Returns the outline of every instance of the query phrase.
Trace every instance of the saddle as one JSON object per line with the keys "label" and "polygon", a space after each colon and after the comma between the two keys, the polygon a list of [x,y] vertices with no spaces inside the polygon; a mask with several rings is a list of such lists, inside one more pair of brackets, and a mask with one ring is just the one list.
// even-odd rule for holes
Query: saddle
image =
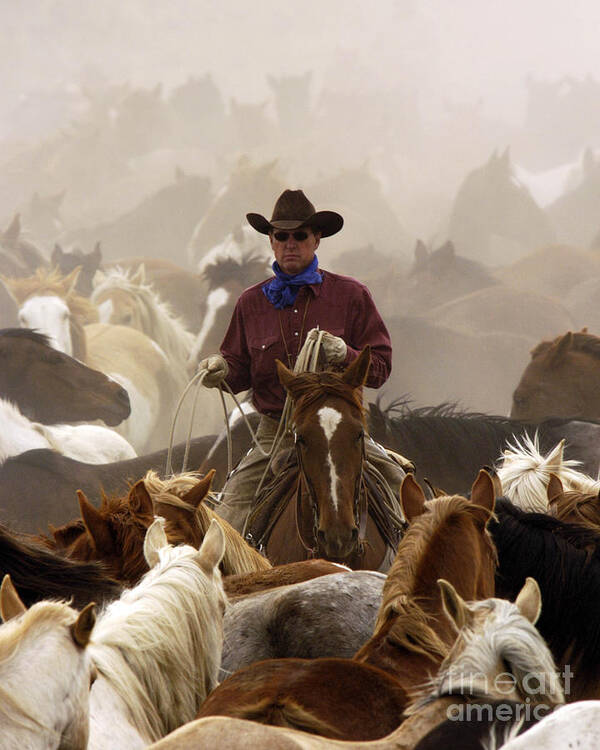
{"label": "saddle", "polygon": [[[260,551],[264,551],[269,540],[271,532],[288,503],[294,501],[300,479],[300,472],[295,449],[286,449],[277,454],[273,462],[272,477],[262,488],[255,498],[246,523],[246,541]],[[386,543],[395,553],[406,526],[400,507],[390,509],[388,505],[389,491],[385,492],[380,485],[385,481],[378,471],[366,460],[363,475],[363,486],[366,493],[367,512],[374,522]]]}

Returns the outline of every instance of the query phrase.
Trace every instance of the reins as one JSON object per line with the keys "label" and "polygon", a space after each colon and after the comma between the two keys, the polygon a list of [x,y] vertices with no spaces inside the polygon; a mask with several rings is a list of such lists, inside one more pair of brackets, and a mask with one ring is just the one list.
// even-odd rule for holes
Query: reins
{"label": "reins", "polygon": [[[232,471],[232,441],[230,419],[232,412],[228,412],[223,392],[223,385],[232,398],[244,421],[254,444],[263,457],[269,457],[268,463],[257,487],[256,494],[260,491],[271,466],[272,460],[285,434],[291,428],[291,418],[293,403],[291,397],[287,394],[276,434],[269,450],[265,451],[259,442],[257,436],[236,396],[225,382],[218,386],[224,417],[227,439],[228,479]],[[208,373],[208,369],[200,369],[190,380],[179,399],[172,422],[165,471],[166,475],[173,475],[172,454],[175,428],[181,408],[189,391],[195,386],[192,408],[190,415],[189,425],[181,472],[186,471],[197,398],[204,379]],[[308,332],[306,339],[299,353],[293,371],[295,375],[303,372],[316,372],[322,341],[325,332],[314,329]]]}

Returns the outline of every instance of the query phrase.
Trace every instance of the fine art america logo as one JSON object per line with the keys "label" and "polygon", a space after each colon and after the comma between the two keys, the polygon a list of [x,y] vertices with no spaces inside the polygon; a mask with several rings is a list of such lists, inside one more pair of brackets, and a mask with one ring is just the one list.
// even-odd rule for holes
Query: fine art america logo
{"label": "fine art america logo", "polygon": [[[543,672],[529,672],[518,679],[512,673],[504,672],[496,675],[489,685],[487,675],[475,673],[464,677],[457,675],[449,675],[444,685],[444,694],[449,696],[456,695],[464,695],[474,701],[473,696],[482,696],[483,700],[471,703],[453,703],[447,707],[447,718],[453,721],[498,721],[503,722],[539,720],[553,710],[554,706],[543,702],[539,697],[547,694],[549,676]],[[560,673],[563,682],[565,695],[570,695],[570,683],[574,674],[569,665],[565,665],[564,670]],[[527,695],[525,699],[514,698],[517,693]],[[504,696],[506,702],[501,701]]]}

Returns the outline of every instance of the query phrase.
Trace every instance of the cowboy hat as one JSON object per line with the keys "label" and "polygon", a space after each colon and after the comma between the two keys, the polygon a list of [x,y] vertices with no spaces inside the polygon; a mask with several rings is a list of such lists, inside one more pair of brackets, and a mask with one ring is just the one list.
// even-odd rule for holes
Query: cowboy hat
{"label": "cowboy hat", "polygon": [[321,232],[321,237],[328,237],[338,232],[343,227],[343,219],[341,215],[332,211],[316,211],[314,206],[305,195],[302,190],[291,190],[287,189],[280,195],[275,204],[272,216],[270,221],[260,214],[254,213],[248,213],[246,217],[251,226],[259,232],[268,235],[273,229],[284,230],[293,230],[303,226],[309,227],[314,230]]}

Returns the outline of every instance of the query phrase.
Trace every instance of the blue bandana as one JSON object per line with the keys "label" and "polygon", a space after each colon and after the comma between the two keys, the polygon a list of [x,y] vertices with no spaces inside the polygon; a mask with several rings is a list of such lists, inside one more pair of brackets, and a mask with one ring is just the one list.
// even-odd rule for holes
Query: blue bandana
{"label": "blue bandana", "polygon": [[295,275],[287,275],[281,269],[277,261],[273,261],[272,268],[276,277],[262,286],[262,290],[266,297],[276,309],[280,309],[291,306],[294,302],[301,286],[322,283],[322,276],[317,272],[318,262],[316,254],[310,265],[300,273]]}

